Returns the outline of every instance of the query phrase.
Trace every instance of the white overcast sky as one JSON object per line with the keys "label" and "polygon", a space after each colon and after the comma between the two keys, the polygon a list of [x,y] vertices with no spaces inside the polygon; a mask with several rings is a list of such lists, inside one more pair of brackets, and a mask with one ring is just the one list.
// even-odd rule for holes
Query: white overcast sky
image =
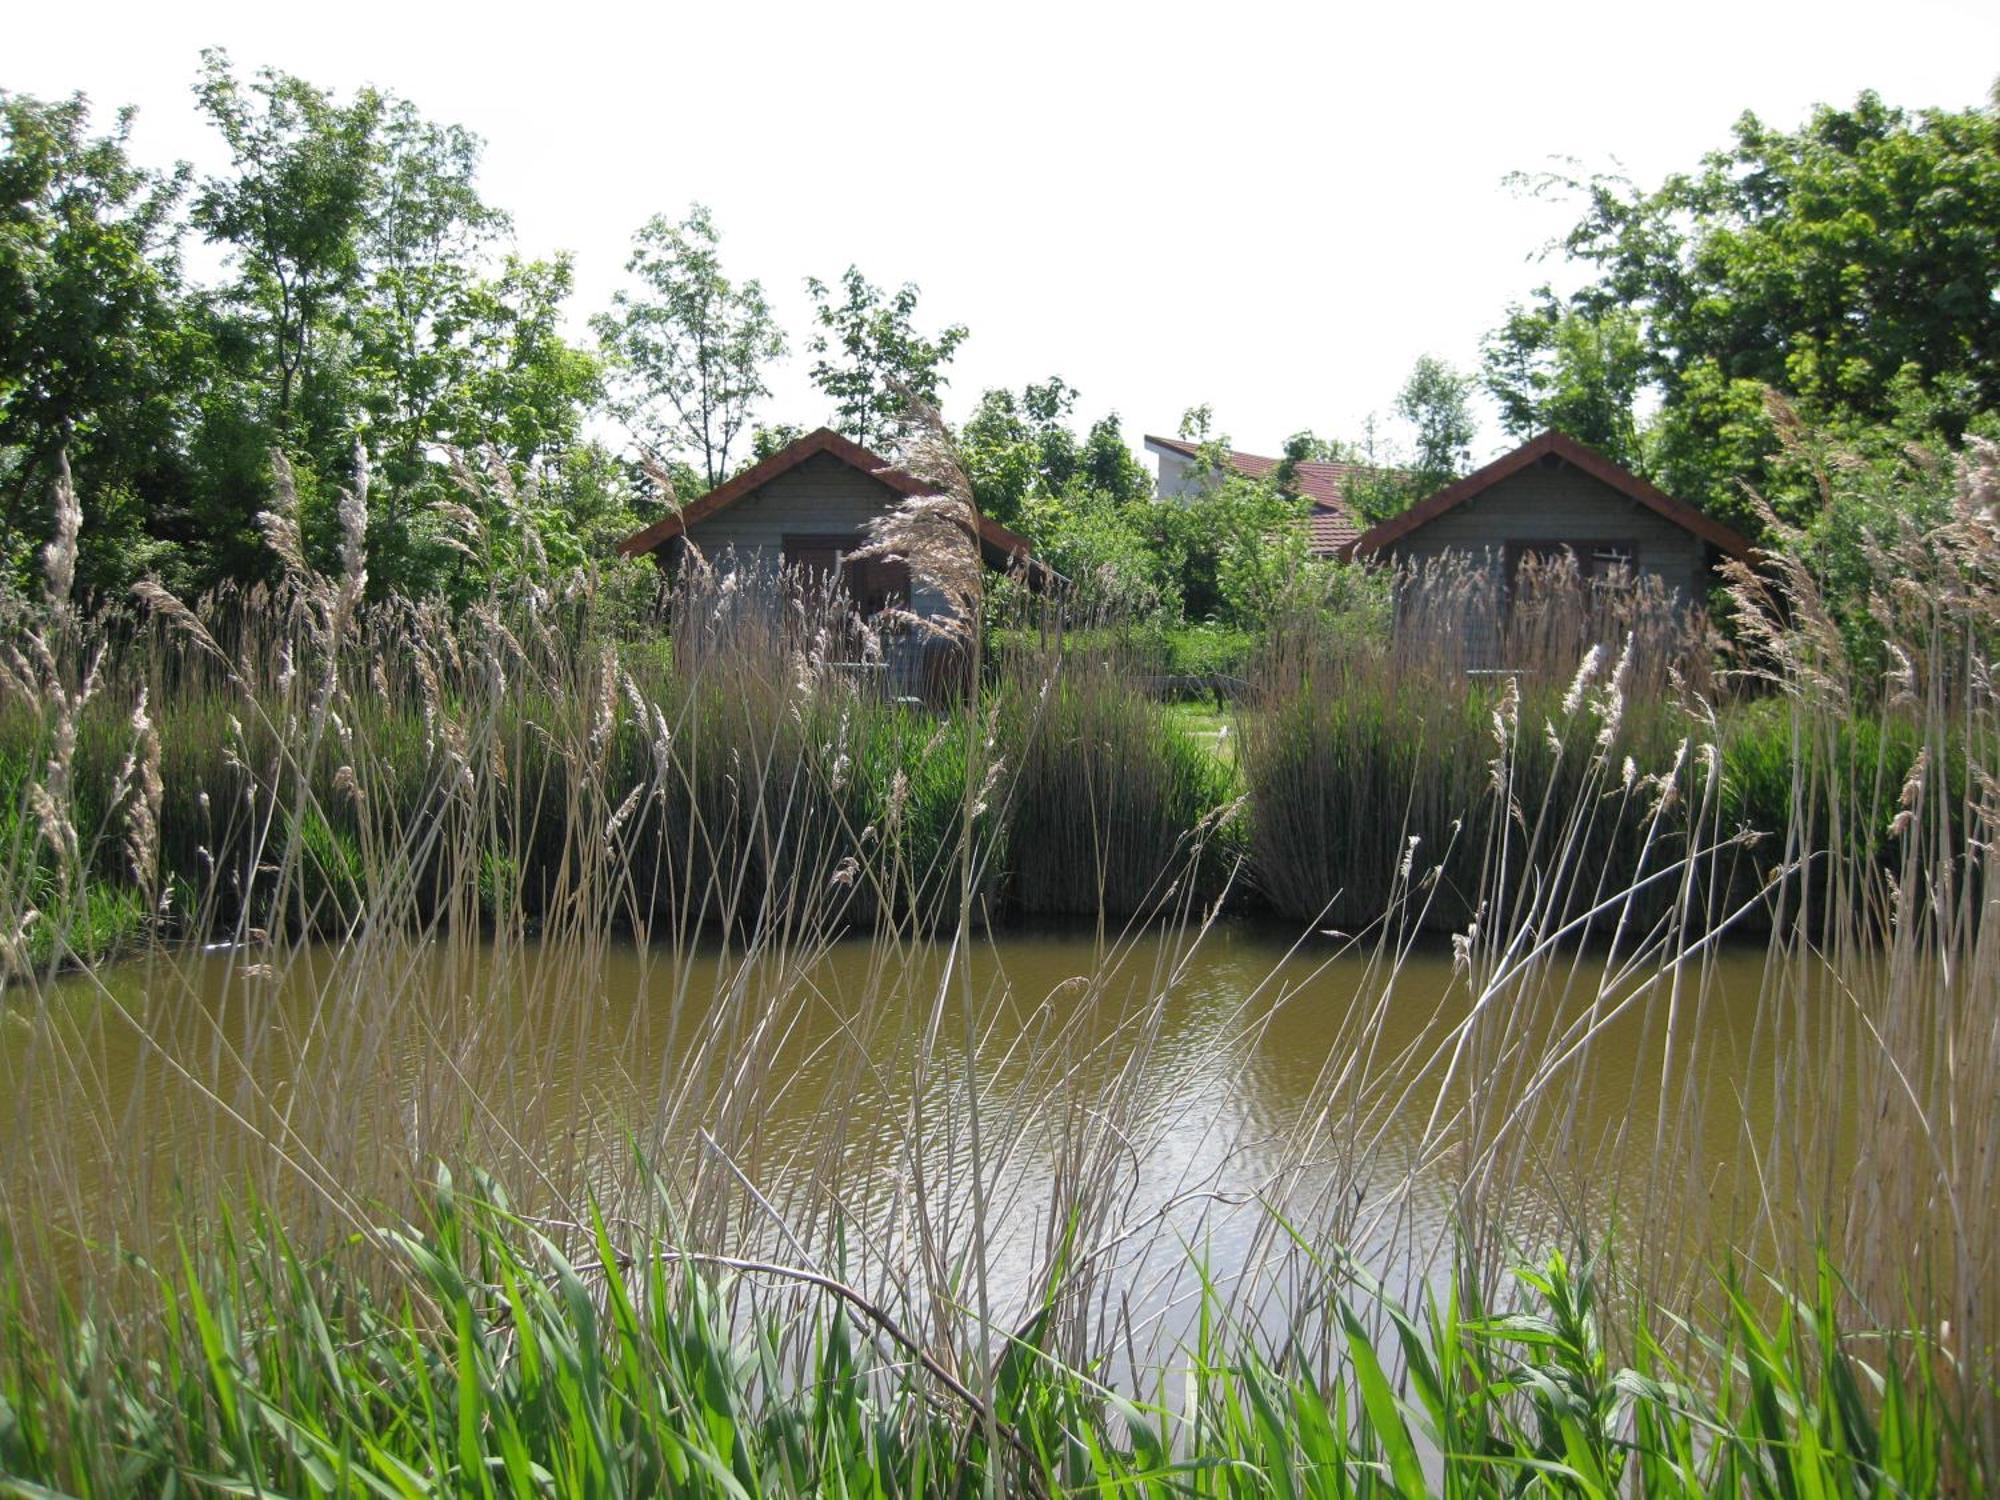
{"label": "white overcast sky", "polygon": [[[1239,446],[1269,452],[1292,430],[1354,436],[1425,351],[1471,368],[1482,332],[1551,272],[1531,258],[1573,215],[1511,194],[1502,177],[1566,156],[1652,182],[1722,143],[1742,109],[1790,127],[1817,101],[1846,102],[1866,86],[1907,107],[1983,103],[2000,68],[2000,5],[1991,1],[1474,5],[1089,4],[643,5],[154,3],[21,6],[0,28],[0,87],[46,96],[85,91],[107,121],[117,104],[139,105],[136,152],[145,161],[221,165],[190,94],[201,46],[225,45],[243,72],[268,64],[343,91],[371,82],[485,136],[484,194],[513,214],[521,251],[575,253],[579,324],[617,285],[631,232],[647,215],[701,201],[713,209],[731,274],[762,279],[798,347],[808,331],[804,276],[832,279],[852,261],[878,284],[920,283],[922,324],[967,323],[946,409],[961,416],[981,389],[1059,374],[1082,391],[1082,416],[1117,410],[1131,435],[1173,429],[1186,406],[1208,401]],[[827,416],[794,353],[766,417],[812,425]]]}

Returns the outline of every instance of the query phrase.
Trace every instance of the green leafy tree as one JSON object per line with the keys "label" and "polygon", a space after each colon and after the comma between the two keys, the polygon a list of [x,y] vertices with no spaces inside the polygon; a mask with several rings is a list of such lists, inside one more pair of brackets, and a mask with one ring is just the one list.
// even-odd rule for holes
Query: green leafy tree
{"label": "green leafy tree", "polygon": [[224,51],[208,49],[196,93],[199,105],[229,147],[233,170],[204,184],[193,202],[194,221],[212,241],[232,249],[237,277],[226,294],[260,336],[275,424],[281,432],[291,433],[328,344],[346,333],[352,294],[362,280],[364,233],[374,198],[376,134],[386,103],[377,92],[364,89],[346,104],[300,78],[265,68],[247,85],[238,80]]}
{"label": "green leafy tree", "polygon": [[804,429],[793,423],[760,424],[753,428],[750,445],[749,463],[759,462],[786,448],[805,435]]}
{"label": "green leafy tree", "polygon": [[1088,488],[1065,494],[1030,493],[1014,523],[1032,540],[1037,556],[1069,581],[1080,616],[1178,623],[1184,608],[1176,557],[1163,550],[1153,519],[1139,506],[1119,503],[1108,495]]}
{"label": "green leafy tree", "polygon": [[764,369],[786,352],[786,341],[756,280],[734,285],[721,270],[718,235],[708,209],[696,203],[679,224],[657,215],[639,230],[627,268],[644,290],[615,293],[612,311],[592,321],[614,372],[613,409],[653,451],[688,453],[710,488],[730,473],[730,453],[759,403],[770,395]]}
{"label": "green leafy tree", "polygon": [[963,325],[949,325],[932,338],[920,334],[913,325],[920,289],[907,282],[892,295],[869,283],[856,267],[848,267],[837,289],[813,277],[806,280],[818,328],[808,347],[817,358],[809,374],[813,382],[834,404],[835,425],[850,438],[864,446],[879,445],[897,433],[912,396],[934,407],[946,382],[945,367],[969,332]]}
{"label": "green leafy tree", "polygon": [[495,449],[524,474],[559,458],[580,443],[584,423],[602,390],[602,365],[595,353],[568,342],[561,331],[574,287],[573,263],[566,254],[543,261],[507,256],[497,276],[479,283],[467,301],[467,347],[471,355],[465,377],[454,390],[449,427],[453,442],[462,449]]}
{"label": "green leafy tree", "polygon": [[78,576],[85,588],[120,590],[140,571],[161,571],[178,591],[265,575],[273,565],[254,519],[271,502],[270,452],[289,456],[309,547],[331,562],[334,500],[359,447],[370,468],[370,574],[377,587],[419,594],[484,586],[441,519],[440,506],[466,493],[451,469],[454,448],[491,467],[507,503],[483,519],[488,538],[537,535],[522,572],[604,549],[632,511],[629,477],[582,432],[603,391],[597,360],[561,333],[572,284],[568,261],[490,263],[490,249],[508,223],[477,191],[478,137],[428,120],[407,102],[366,89],[347,99],[271,69],[240,80],[223,52],[206,52],[195,93],[201,114],[220,132],[231,166],[202,184],[187,204],[190,223],[227,255],[227,273],[212,291],[185,285],[177,257],[189,172],[151,173],[128,159],[129,111],[110,133],[93,137],[82,99],[53,104],[0,94],[0,572],[25,570],[48,527],[48,479],[59,452],[68,452],[89,517]]}
{"label": "green leafy tree", "polygon": [[269,451],[280,447],[291,461],[306,517],[330,515],[338,485],[346,480],[362,422],[367,360],[359,348],[366,275],[364,248],[378,195],[378,130],[388,101],[365,89],[346,103],[300,78],[265,68],[247,83],[238,79],[225,52],[206,50],[195,92],[199,109],[221,136],[230,154],[230,171],[204,181],[192,200],[193,224],[229,257],[230,277],[199,307],[202,335],[212,356],[212,376],[202,391],[191,451],[200,473],[194,528],[200,538],[201,572],[206,579],[258,577],[273,567],[254,520],[270,496]]}
{"label": "green leafy tree", "polygon": [[1273,481],[1282,493],[1296,494],[1300,466],[1307,463],[1327,463],[1366,464],[1368,460],[1359,447],[1336,439],[1323,439],[1310,430],[1303,430],[1288,437],[1283,444],[1280,457],[1272,472]]}
{"label": "green leafy tree", "polygon": [[1199,444],[1209,444],[1214,423],[1213,406],[1207,402],[1185,409],[1177,427],[1177,434],[1184,441]]}
{"label": "green leafy tree", "polygon": [[[309,545],[332,548],[334,499],[358,442],[370,463],[369,573],[376,592],[467,594],[526,564],[507,538],[535,536],[545,563],[591,529],[587,516],[630,513],[622,486],[608,487],[612,466],[580,439],[583,422],[603,392],[597,358],[565,340],[560,328],[574,283],[568,260],[489,262],[490,249],[509,223],[477,190],[482,142],[465,128],[430,121],[407,101],[365,89],[346,102],[301,78],[266,70],[242,83],[221,52],[206,53],[197,98],[231,151],[232,171],[209,181],[193,202],[195,224],[231,254],[232,277],[208,308],[207,329],[223,378],[205,394],[192,448],[209,476],[203,521],[218,576],[246,576],[267,565],[252,520],[268,499],[264,453],[284,448],[297,478]],[[451,471],[454,451],[493,473],[475,547],[459,536],[440,508],[465,505],[467,489]]]}
{"label": "green leafy tree", "polygon": [[1596,275],[1573,304],[1590,317],[1628,308],[1641,326],[1647,373],[1661,407],[1645,445],[1653,476],[1671,490],[1753,528],[1757,522],[1741,501],[1741,480],[1768,492],[1781,509],[1816,504],[1809,491],[1782,491],[1777,432],[1764,418],[1763,389],[1782,390],[1807,422],[1898,423],[1922,411],[1938,438],[1955,443],[1979,415],[2000,405],[2000,235],[2000,113],[1987,109],[1905,112],[1866,92],[1849,108],[1820,107],[1797,131],[1774,130],[1749,113],[1736,122],[1733,144],[1649,191],[1616,176],[1524,178],[1534,190],[1565,192],[1581,200],[1581,215],[1561,247]]}
{"label": "green leafy tree", "polygon": [[1185,440],[1198,442],[1209,480],[1191,495],[1136,505],[1152,551],[1160,558],[1186,621],[1255,629],[1267,619],[1270,608],[1300,572],[1318,566],[1310,552],[1307,503],[1281,486],[1275,470],[1255,477],[1238,472],[1229,462],[1230,440],[1217,429],[1209,407],[1192,408],[1181,424]]}
{"label": "green leafy tree", "polygon": [[[606,553],[634,519],[628,489],[617,467],[584,435],[584,423],[603,389],[596,354],[570,343],[561,331],[574,284],[570,259],[524,260],[509,256],[495,276],[470,286],[442,327],[454,351],[454,380],[439,397],[436,426],[443,440],[495,480],[476,494],[482,541],[471,560],[448,545],[446,528],[431,506],[401,512],[379,507],[371,517],[371,557],[387,565],[386,586],[420,594],[439,581],[458,594],[529,567],[520,540],[532,529],[551,564],[565,568]],[[452,497],[466,504],[464,486],[453,480]]]}
{"label": "green leafy tree", "polygon": [[1483,383],[1499,407],[1502,428],[1521,441],[1548,429],[1563,431],[1630,468],[1642,462],[1635,404],[1647,380],[1648,362],[1640,319],[1629,310],[1613,307],[1591,312],[1568,306],[1545,287],[1532,307],[1512,306],[1502,327],[1489,334],[1483,346]]}
{"label": "green leafy tree", "polygon": [[1124,435],[1120,418],[1113,412],[1095,421],[1083,438],[1078,458],[1076,479],[1096,492],[1105,494],[1123,504],[1148,503],[1153,498],[1153,476],[1134,454]]}
{"label": "green leafy tree", "polygon": [[1012,526],[1032,503],[1086,492],[1106,498],[1116,507],[1151,497],[1151,476],[1130,451],[1116,414],[1104,416],[1080,436],[1071,423],[1078,392],[1058,376],[1026,386],[1019,395],[1007,390],[988,390],[960,433],[960,450],[981,511]]}
{"label": "green leafy tree", "polygon": [[959,450],[980,511],[1012,526],[1041,486],[1042,449],[1014,391],[994,388],[983,393],[980,402],[959,433]]}
{"label": "green leafy tree", "polygon": [[1394,411],[1410,435],[1410,449],[1382,435],[1372,415],[1360,444],[1330,444],[1325,450],[1361,467],[1345,481],[1344,496],[1363,521],[1374,522],[1393,516],[1465,473],[1470,462],[1470,446],[1477,430],[1469,401],[1475,380],[1432,355],[1420,356],[1394,400]]}
{"label": "green leafy tree", "polygon": [[451,392],[466,379],[473,354],[461,337],[478,294],[481,260],[488,245],[508,228],[507,216],[482,201],[475,183],[483,142],[464,128],[427,121],[407,100],[385,99],[373,142],[369,207],[359,240],[356,395],[364,414],[379,490],[404,506],[420,506],[435,498],[439,487],[434,448],[449,433]]}
{"label": "green leafy tree", "polygon": [[1414,443],[1409,480],[1418,495],[1429,493],[1467,472],[1476,426],[1469,403],[1474,380],[1435,356],[1425,355],[1417,360],[1396,399],[1395,412],[1412,430]]}
{"label": "green leafy tree", "polygon": [[0,93],[0,426],[0,571],[21,575],[50,531],[49,498],[58,456],[66,451],[89,512],[78,576],[85,589],[120,590],[142,569],[170,567],[189,478],[177,455],[191,352],[183,317],[174,212],[186,185],[185,168],[163,175],[133,165],[126,150],[134,112],[121,111],[110,133],[92,137],[83,96],[52,103]]}

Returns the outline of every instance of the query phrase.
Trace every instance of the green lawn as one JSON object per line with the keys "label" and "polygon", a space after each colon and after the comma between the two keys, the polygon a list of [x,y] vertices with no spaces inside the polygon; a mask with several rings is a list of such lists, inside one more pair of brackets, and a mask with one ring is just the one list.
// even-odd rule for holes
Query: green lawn
{"label": "green lawn", "polygon": [[1236,764],[1236,739],[1238,731],[1234,723],[1234,715],[1228,711],[1218,712],[1205,703],[1191,702],[1165,704],[1163,710],[1169,724],[1207,748],[1224,764],[1233,768]]}

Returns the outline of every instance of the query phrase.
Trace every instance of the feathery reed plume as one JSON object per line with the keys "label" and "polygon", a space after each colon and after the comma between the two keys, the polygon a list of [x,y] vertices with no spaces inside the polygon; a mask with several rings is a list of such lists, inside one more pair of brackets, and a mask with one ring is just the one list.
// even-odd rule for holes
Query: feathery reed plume
{"label": "feathery reed plume", "polygon": [[52,538],[42,551],[47,599],[52,607],[60,607],[69,603],[74,584],[82,513],[73,482],[67,451],[63,449],[56,456],[56,472],[52,487],[54,526]]}
{"label": "feathery reed plume", "polygon": [[159,819],[165,793],[160,771],[162,752],[157,727],[148,713],[148,690],[142,685],[130,720],[136,747],[136,791],[127,808],[127,851],[129,867],[140,890],[147,895],[149,907],[157,908],[159,835]]}
{"label": "feathery reed plume", "polygon": [[370,475],[367,450],[357,438],[354,450],[354,483],[341,489],[338,510],[341,533],[341,559],[344,589],[356,600],[364,593],[367,578],[366,539]]}
{"label": "feathery reed plume", "polygon": [[296,481],[289,461],[282,451],[274,448],[269,454],[273,477],[273,504],[257,514],[256,521],[267,546],[278,556],[290,573],[301,576],[308,571],[300,529]]}
{"label": "feathery reed plume", "polygon": [[978,513],[970,482],[959,455],[956,441],[934,405],[906,389],[902,394],[907,416],[896,468],[924,486],[869,524],[869,543],[856,556],[906,563],[914,585],[935,594],[945,605],[942,617],[905,609],[893,612],[895,620],[925,630],[967,639],[974,631],[983,596],[983,573],[978,537]]}

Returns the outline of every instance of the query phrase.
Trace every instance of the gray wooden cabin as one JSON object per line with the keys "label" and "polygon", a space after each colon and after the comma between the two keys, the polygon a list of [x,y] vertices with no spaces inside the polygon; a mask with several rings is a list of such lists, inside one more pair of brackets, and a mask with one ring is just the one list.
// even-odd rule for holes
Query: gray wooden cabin
{"label": "gray wooden cabin", "polygon": [[1723,557],[1747,558],[1752,544],[1745,537],[1565,434],[1549,431],[1361,534],[1345,552],[1348,557],[1383,559],[1413,572],[1451,560],[1483,570],[1490,587],[1469,599],[1466,627],[1474,659],[1489,655],[1501,635],[1516,576],[1526,564],[1569,558],[1586,582],[1623,577],[1655,579],[1683,610],[1703,607]]}
{"label": "gray wooden cabin", "polygon": [[[926,619],[944,614],[947,601],[898,559],[855,557],[867,542],[869,527],[907,498],[932,492],[930,487],[858,444],[823,426],[622,541],[617,550],[625,557],[650,556],[664,568],[677,565],[691,542],[711,565],[771,581],[788,569],[840,582],[857,614],[866,618],[892,607]],[[1055,577],[1034,559],[1027,541],[981,514],[972,519],[983,561],[993,570],[1021,570],[1032,584],[1044,585]],[[890,639],[886,655],[887,690],[900,695],[925,691],[932,686],[931,646],[906,630]]]}

